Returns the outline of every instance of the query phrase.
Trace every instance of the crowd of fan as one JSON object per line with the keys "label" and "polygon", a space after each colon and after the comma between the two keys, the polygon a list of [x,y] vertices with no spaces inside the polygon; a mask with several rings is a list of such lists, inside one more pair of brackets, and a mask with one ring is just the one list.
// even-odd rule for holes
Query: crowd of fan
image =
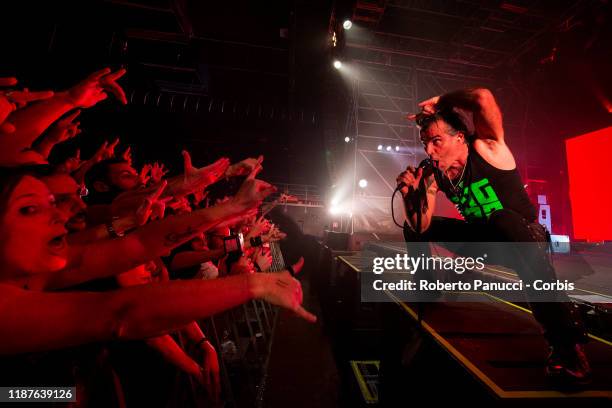
{"label": "crowd of fan", "polygon": [[[109,363],[114,392],[101,390],[102,381],[92,380],[113,357],[114,348],[107,345],[140,343],[203,386],[212,401],[220,398],[218,354],[197,321],[257,298],[291,310],[310,322],[317,318],[302,308],[302,285],[292,276],[302,268],[303,260],[285,270],[268,274],[272,261],[268,244],[285,238],[285,234],[264,217],[272,204],[263,201],[277,191],[273,186],[255,177],[262,169],[263,157],[249,158],[233,164],[226,157],[200,169],[193,166],[189,152],[183,151],[184,174],[167,178],[167,169],[159,161],[134,168],[130,148],[118,147],[119,141],[105,142],[90,159],[82,159],[79,152],[50,164],[48,159],[56,145],[82,138],[79,113],[110,97],[125,105],[127,99],[118,81],[126,70],[101,69],[66,90],[33,92],[20,87],[16,78],[0,78],[0,301],[0,358],[2,386],[77,384],[78,406],[105,405],[109,399],[120,405],[116,383],[123,383],[122,372]],[[198,352],[188,354],[172,336],[179,331]],[[143,364],[133,353],[117,353],[125,366]]]}

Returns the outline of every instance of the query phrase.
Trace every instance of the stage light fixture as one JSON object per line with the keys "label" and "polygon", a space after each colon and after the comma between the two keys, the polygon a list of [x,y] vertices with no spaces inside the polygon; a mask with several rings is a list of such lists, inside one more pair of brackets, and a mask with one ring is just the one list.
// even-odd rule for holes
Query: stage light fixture
{"label": "stage light fixture", "polygon": [[358,183],[359,187],[363,189],[367,187],[368,183],[366,179],[360,179]]}
{"label": "stage light fixture", "polygon": [[396,153],[397,152],[401,151],[400,150],[400,147],[399,146],[395,146]]}
{"label": "stage light fixture", "polygon": [[337,60],[336,59],[333,63],[334,68],[339,69],[343,66],[342,65],[341,61]]}
{"label": "stage light fixture", "polygon": [[382,145],[378,145],[377,148],[378,151],[382,151],[383,150],[383,146]]}
{"label": "stage light fixture", "polygon": [[386,149],[386,151],[390,152],[392,149],[392,147],[391,146],[387,146]]}
{"label": "stage light fixture", "polygon": [[350,30],[352,26],[352,24],[351,20],[347,19],[343,22],[343,28],[346,30]]}
{"label": "stage light fixture", "polygon": [[344,139],[345,142],[348,143],[350,142],[350,137],[346,136]]}

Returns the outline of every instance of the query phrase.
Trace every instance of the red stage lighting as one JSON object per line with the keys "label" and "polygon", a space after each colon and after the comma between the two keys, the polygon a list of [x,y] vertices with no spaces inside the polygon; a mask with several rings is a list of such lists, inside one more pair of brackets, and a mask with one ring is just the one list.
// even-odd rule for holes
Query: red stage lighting
{"label": "red stage lighting", "polygon": [[572,215],[574,238],[590,241],[612,240],[612,126],[600,130],[575,137],[566,140],[566,148],[569,182],[569,191]]}

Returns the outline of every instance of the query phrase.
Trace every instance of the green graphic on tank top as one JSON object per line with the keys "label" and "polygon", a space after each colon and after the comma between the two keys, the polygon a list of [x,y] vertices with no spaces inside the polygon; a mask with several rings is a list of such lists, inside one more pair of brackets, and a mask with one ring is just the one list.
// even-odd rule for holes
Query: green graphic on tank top
{"label": "green graphic on tank top", "polygon": [[467,186],[463,187],[463,181],[459,184],[459,188],[463,188],[462,194],[451,197],[451,201],[455,204],[457,208],[464,218],[479,218],[488,217],[493,211],[503,209],[503,206],[488,179],[484,178]]}

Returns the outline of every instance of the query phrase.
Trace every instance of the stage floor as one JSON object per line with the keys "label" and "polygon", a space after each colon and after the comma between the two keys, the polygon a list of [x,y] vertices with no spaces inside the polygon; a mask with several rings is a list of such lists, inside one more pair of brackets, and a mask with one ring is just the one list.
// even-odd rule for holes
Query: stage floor
{"label": "stage floor", "polygon": [[[538,324],[533,318],[529,309],[523,305],[507,302],[483,293],[460,294],[462,302],[436,302],[413,304],[402,302],[387,293],[401,308],[409,319],[420,321],[422,328],[447,352],[496,396],[503,399],[578,398],[612,399],[612,342],[591,334],[591,340],[585,347],[593,369],[593,383],[580,389],[559,391],[559,387],[549,382],[543,371],[548,349]],[[576,282],[577,290],[570,294],[573,300],[580,301],[587,299],[605,307],[612,303],[612,288],[607,285],[605,274],[611,273],[612,253],[584,253],[579,257],[568,255],[555,255],[555,263],[560,279],[571,279]],[[335,258],[347,269],[358,273],[371,267],[363,257],[355,255],[339,255]],[[512,279],[517,276],[513,271],[493,265],[485,272]],[[406,249],[400,244],[384,247],[385,251],[393,250],[400,253]],[[577,264],[584,268],[585,273],[576,274]]]}

